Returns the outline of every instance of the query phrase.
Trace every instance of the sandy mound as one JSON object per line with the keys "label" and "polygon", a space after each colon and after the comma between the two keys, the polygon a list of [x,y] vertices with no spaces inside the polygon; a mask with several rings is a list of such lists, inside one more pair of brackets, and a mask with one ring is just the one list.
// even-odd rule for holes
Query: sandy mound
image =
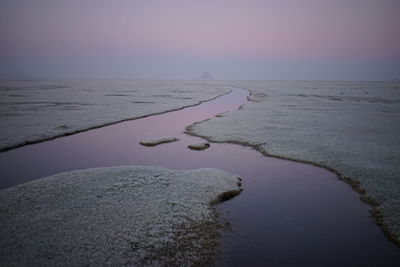
{"label": "sandy mound", "polygon": [[0,256],[0,266],[18,265],[53,266],[69,264],[73,266],[82,265],[169,265],[182,266],[208,264],[215,254],[218,240],[218,229],[217,214],[211,203],[215,203],[240,193],[239,178],[218,169],[200,169],[184,171],[176,171],[158,167],[140,166],[123,166],[119,167],[92,169],[63,173],[6,189],[0,191]]}

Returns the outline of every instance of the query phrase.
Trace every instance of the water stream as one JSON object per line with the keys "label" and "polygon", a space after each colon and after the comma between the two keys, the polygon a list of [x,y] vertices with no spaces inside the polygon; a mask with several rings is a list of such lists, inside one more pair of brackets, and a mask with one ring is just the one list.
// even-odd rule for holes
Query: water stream
{"label": "water stream", "polygon": [[[339,181],[336,175],[324,169],[305,164],[263,156],[253,149],[233,144],[212,144],[209,149],[202,151],[188,150],[187,145],[205,140],[182,133],[185,127],[194,123],[237,108],[246,101],[247,90],[233,88],[231,93],[200,105],[146,118],[128,121],[0,153],[0,166],[2,173],[0,184],[2,188],[7,187],[60,172],[87,168],[123,165],[157,165],[175,169],[189,169],[205,167],[219,168],[238,175],[242,178],[244,191],[237,197],[217,206],[222,212],[227,212],[233,231],[224,232],[221,244],[222,255],[217,264],[232,266],[400,266],[400,249],[385,238],[381,230],[373,223],[368,211],[370,207],[359,200],[359,195],[343,182]],[[181,141],[148,148],[139,145],[139,141],[160,136],[178,137]]]}

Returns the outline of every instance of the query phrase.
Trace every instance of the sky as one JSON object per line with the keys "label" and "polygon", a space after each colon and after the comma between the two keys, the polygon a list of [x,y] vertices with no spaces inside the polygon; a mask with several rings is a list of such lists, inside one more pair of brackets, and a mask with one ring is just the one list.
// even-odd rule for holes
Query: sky
{"label": "sky", "polygon": [[193,79],[207,71],[217,79],[298,80],[385,80],[400,79],[400,0],[140,0],[0,0],[0,78],[124,78]]}

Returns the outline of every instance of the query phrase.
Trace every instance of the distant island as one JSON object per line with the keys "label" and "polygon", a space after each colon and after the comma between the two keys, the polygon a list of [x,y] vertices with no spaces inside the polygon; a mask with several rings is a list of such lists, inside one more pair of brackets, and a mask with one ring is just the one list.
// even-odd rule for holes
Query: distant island
{"label": "distant island", "polygon": [[205,71],[199,78],[199,79],[204,80],[212,80],[213,78],[209,73]]}

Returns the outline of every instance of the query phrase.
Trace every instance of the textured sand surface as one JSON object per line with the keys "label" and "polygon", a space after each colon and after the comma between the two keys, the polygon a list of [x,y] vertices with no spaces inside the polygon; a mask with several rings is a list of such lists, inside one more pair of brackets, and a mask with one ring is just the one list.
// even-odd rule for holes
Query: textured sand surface
{"label": "textured sand surface", "polygon": [[228,92],[229,88],[216,81],[151,81],[137,80],[67,81],[22,81],[0,80],[0,150],[64,135],[129,119],[136,118],[178,109],[212,99]]}
{"label": "textured sand surface", "polygon": [[217,212],[211,205],[240,192],[239,179],[235,176],[216,169],[201,169],[178,171],[158,167],[140,166],[123,166],[119,167],[92,169],[63,173],[6,189],[0,191],[0,266],[58,266],[62,265],[79,266],[129,265],[138,266],[179,266],[208,265],[215,255],[218,239],[218,228],[221,222],[217,222]]}
{"label": "textured sand surface", "polygon": [[207,142],[199,142],[201,143],[197,143],[189,145],[188,148],[194,150],[202,150],[206,149],[210,147],[210,144]]}
{"label": "textured sand surface", "polygon": [[364,199],[371,198],[379,203],[378,209],[384,217],[387,229],[399,239],[400,235],[400,83],[322,82],[254,82],[238,81],[230,84],[251,90],[250,102],[244,105],[238,110],[225,113],[210,120],[199,123],[189,128],[190,132],[216,142],[233,142],[257,146],[259,151],[272,155],[310,162],[337,170],[343,177],[360,183],[358,189],[366,192]]}
{"label": "textured sand surface", "polygon": [[144,146],[154,146],[166,143],[174,142],[179,141],[179,138],[171,137],[162,137],[158,138],[146,140],[141,141],[140,144]]}

